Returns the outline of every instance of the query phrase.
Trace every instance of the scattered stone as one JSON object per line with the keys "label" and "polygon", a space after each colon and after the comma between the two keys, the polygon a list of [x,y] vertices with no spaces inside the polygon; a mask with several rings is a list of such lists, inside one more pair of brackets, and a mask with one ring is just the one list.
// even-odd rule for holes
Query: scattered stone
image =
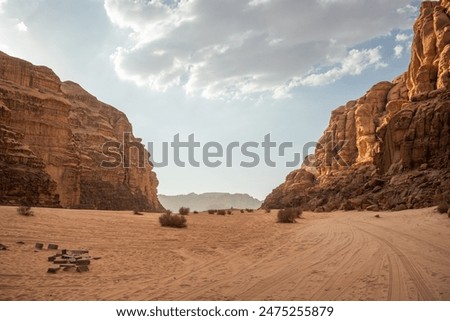
{"label": "scattered stone", "polygon": [[6,245],[0,244],[0,250],[7,250],[8,248]]}
{"label": "scattered stone", "polygon": [[57,250],[58,249],[58,245],[54,244],[48,244],[48,249],[51,250]]}
{"label": "scattered stone", "polygon": [[47,273],[49,273],[56,274],[60,269],[60,267],[50,267],[49,269],[48,267]]}
{"label": "scattered stone", "polygon": [[77,265],[90,265],[90,260],[88,259],[79,259],[81,260],[76,260],[75,263]]}
{"label": "scattered stone", "polygon": [[[102,258],[100,257],[94,257],[91,259],[95,260],[99,260]],[[449,215],[450,217],[450,213],[449,211]]]}
{"label": "scattered stone", "polygon": [[381,217],[378,213],[377,215],[376,213],[375,218],[381,218]]}
{"label": "scattered stone", "polygon": [[[81,249],[75,250],[62,249],[61,251],[56,254],[52,256],[48,257],[49,262],[60,265],[58,266],[63,269],[63,271],[75,270],[75,267],[77,272],[84,272],[89,271],[88,264],[89,266],[92,260],[98,260],[102,257],[91,257],[88,250]],[[51,273],[57,273],[55,272],[48,272]]]}
{"label": "scattered stone", "polygon": [[76,271],[79,272],[85,272],[89,271],[89,267],[86,265],[79,265],[81,266],[77,266]]}
{"label": "scattered stone", "polygon": [[56,260],[57,256],[55,255],[51,256],[49,256],[48,259],[49,262],[54,262]]}
{"label": "scattered stone", "polygon": [[44,245],[43,243],[36,243],[35,245],[35,249],[40,250],[42,250]]}
{"label": "scattered stone", "polygon": [[65,268],[76,267],[76,264],[61,264],[59,265],[61,268]]}
{"label": "scattered stone", "polygon": [[23,241],[17,241],[16,244],[20,244],[23,245],[26,243]]}

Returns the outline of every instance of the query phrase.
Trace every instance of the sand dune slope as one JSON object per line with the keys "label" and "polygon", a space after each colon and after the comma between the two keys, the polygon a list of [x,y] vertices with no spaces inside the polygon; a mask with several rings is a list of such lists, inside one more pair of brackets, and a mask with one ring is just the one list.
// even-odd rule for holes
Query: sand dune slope
{"label": "sand dune slope", "polygon": [[[0,243],[8,245],[9,251],[0,251],[0,300],[450,300],[450,220],[445,216],[440,216],[429,209],[380,214],[382,218],[376,219],[373,213],[354,212],[325,214],[306,213],[304,218],[296,224],[275,224],[275,211],[270,214],[260,212],[244,215],[237,211],[231,216],[220,216],[204,214],[191,214],[188,218],[188,228],[180,230],[159,227],[157,214],[133,215],[129,212],[86,211],[58,209],[35,209],[35,217],[21,217],[13,207],[0,207]],[[88,273],[71,272],[45,273],[50,265],[46,258],[55,251],[46,250],[34,252],[34,242],[56,243],[65,248],[88,248],[91,254],[103,258],[92,263]]]}

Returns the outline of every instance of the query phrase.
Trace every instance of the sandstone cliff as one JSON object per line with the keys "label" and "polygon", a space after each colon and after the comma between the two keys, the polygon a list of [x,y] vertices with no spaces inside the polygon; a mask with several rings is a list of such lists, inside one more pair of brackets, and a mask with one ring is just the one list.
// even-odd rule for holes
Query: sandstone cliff
{"label": "sandstone cliff", "polygon": [[[101,162],[112,160],[101,153],[103,144],[107,142],[123,143],[124,133],[132,133],[132,127],[125,115],[113,107],[99,101],[73,82],[63,82],[47,67],[35,66],[25,61],[0,53],[0,204],[20,204],[25,202],[37,206],[59,206],[76,208],[157,210],[161,208],[157,196],[157,178],[150,165],[145,161],[138,167],[138,154],[135,148],[131,148],[129,154],[124,146],[137,146],[141,142],[131,134],[117,152],[131,164],[128,168],[121,165],[114,168],[101,167]],[[148,152],[142,148],[144,158],[148,159]]]}
{"label": "sandstone cliff", "polygon": [[419,16],[414,26],[415,35],[413,39],[411,61],[407,72],[391,82],[382,82],[375,85],[362,97],[334,110],[328,127],[319,141],[314,156],[299,169],[288,175],[286,182],[273,190],[263,203],[263,207],[276,208],[301,205],[306,209],[321,211],[361,209],[401,209],[431,206],[442,199],[449,197],[450,185],[450,40],[450,0],[443,0],[439,2],[422,2]]}

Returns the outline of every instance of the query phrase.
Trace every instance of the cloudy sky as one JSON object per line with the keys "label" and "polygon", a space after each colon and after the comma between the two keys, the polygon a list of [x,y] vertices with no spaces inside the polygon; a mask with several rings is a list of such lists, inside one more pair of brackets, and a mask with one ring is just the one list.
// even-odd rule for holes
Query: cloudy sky
{"label": "cloudy sky", "polygon": [[[159,191],[165,194],[216,191],[248,193],[262,199],[293,170],[286,165],[295,152],[303,153],[303,146],[318,139],[328,123],[330,111],[350,100],[361,96],[377,81],[391,80],[407,69],[413,22],[418,13],[419,0],[115,0],[0,0],[0,50],[38,64],[51,67],[62,79],[75,81],[101,100],[115,106],[126,113],[133,125],[136,136],[142,137],[144,142],[154,142],[155,161],[161,160],[162,142],[171,142],[177,133],[185,142],[190,134],[194,134],[201,147],[212,141],[221,143],[224,148],[230,143],[262,142],[267,133],[278,144],[291,141],[294,147],[282,157],[271,157],[277,163],[274,168],[262,162],[254,168],[243,168],[239,163],[250,158],[233,151],[232,166],[223,165],[215,168],[187,166],[181,169],[169,161],[169,166],[156,169],[160,182]],[[264,158],[261,147],[252,149]],[[194,156],[199,162],[202,157],[200,149]]]}

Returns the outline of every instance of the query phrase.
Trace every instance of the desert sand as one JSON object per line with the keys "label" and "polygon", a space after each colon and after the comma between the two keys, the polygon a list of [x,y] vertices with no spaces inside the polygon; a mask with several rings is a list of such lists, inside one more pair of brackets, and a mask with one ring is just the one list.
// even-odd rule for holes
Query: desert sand
{"label": "desert sand", "polygon": [[[188,215],[188,229],[161,228],[158,224],[158,214],[134,215],[130,212],[121,212],[35,208],[35,217],[18,216],[15,207],[0,207],[0,243],[9,246],[8,251],[0,251],[0,300],[450,300],[450,219],[435,212],[432,208],[391,213],[380,212],[381,218],[375,218],[372,212],[304,213],[304,219],[300,219],[297,224],[277,224],[275,211],[269,214],[262,211],[242,214],[234,210],[234,215],[220,216],[204,213]],[[89,249],[91,255],[103,257],[91,263],[89,272],[82,273],[63,271],[53,274],[45,273],[51,265],[46,259],[56,251],[48,250],[34,251],[35,242],[56,243],[62,248],[76,249],[83,248]]]}

